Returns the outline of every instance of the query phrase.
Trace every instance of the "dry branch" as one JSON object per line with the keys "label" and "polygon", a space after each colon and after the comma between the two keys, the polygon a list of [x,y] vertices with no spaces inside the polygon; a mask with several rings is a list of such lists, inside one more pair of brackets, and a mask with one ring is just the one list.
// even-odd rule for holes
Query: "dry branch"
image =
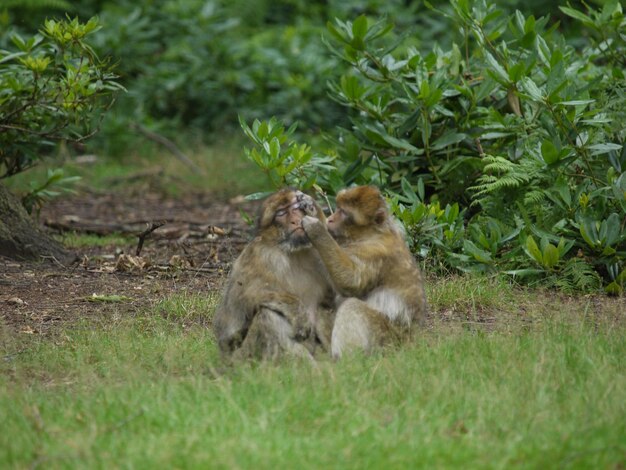
{"label": "dry branch", "polygon": [[196,164],[184,153],[178,148],[174,142],[163,136],[152,131],[137,123],[132,123],[131,127],[147,138],[154,141],[163,146],[184,163],[190,167],[195,171],[202,173],[204,173],[202,169]]}
{"label": "dry branch", "polygon": [[167,223],[166,221],[160,221],[154,222],[148,228],[138,235],[139,239],[136,251],[136,256],[140,256],[141,251],[146,237],[150,234],[155,230]]}
{"label": "dry branch", "polygon": [[[108,235],[116,233],[136,235],[145,224],[152,224],[153,220],[136,220],[123,223],[106,222],[95,220],[87,220],[71,215],[63,217],[61,220],[45,220],[44,223],[49,228],[62,232],[72,231],[100,235]],[[173,225],[169,229],[162,232],[161,235],[166,238],[177,238],[186,232],[189,236],[200,237],[207,235],[225,236],[223,235],[238,236],[242,233],[240,229],[223,229],[219,225],[207,224],[194,221],[188,221],[171,218],[172,219],[161,219],[160,223]]]}

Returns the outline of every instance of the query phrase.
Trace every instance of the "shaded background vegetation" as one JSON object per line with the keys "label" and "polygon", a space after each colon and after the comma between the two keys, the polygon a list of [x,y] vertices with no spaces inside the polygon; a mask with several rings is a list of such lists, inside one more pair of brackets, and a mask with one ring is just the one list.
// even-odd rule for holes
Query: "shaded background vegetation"
{"label": "shaded background vegetation", "polygon": [[[249,2],[241,0],[231,2],[204,0],[175,1],[159,0],[138,2],[90,0],[67,2],[60,0],[7,1],[2,16],[3,35],[0,44],[7,47],[14,32],[31,35],[38,31],[46,18],[78,17],[82,22],[98,15],[102,29],[90,42],[101,57],[110,57],[116,64],[116,71],[128,92],[119,96],[115,107],[106,119],[99,135],[92,139],[93,148],[104,149],[108,155],[126,156],[135,133],[129,132],[128,122],[141,123],[173,137],[182,129],[191,134],[209,138],[226,129],[238,132],[238,114],[247,119],[275,116],[289,124],[298,121],[300,130],[317,131],[346,123],[349,111],[332,100],[328,93],[328,82],[336,79],[349,68],[324,45],[322,36],[327,36],[326,23],[335,19],[352,20],[362,14],[375,18],[386,16],[394,25],[395,39],[404,37],[403,47],[414,46],[424,53],[431,51],[434,42],[446,48],[453,42],[462,40],[462,32],[420,1],[267,1]],[[497,3],[508,13],[519,9],[526,14],[552,15],[553,21],[570,21],[555,5],[537,1],[509,0]],[[444,8],[449,9],[448,2],[431,2]]]}

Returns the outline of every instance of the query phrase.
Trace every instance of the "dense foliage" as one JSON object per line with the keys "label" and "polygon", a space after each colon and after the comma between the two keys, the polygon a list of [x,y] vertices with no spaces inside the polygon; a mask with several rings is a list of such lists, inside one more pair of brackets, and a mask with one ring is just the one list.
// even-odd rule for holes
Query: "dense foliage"
{"label": "dense foliage", "polygon": [[[134,129],[139,125],[168,136],[182,145],[181,128],[187,139],[195,134],[205,139],[237,127],[238,114],[248,120],[273,116],[290,123],[298,121],[300,130],[316,133],[320,130],[347,124],[347,111],[328,96],[327,81],[338,77],[348,66],[331,53],[323,43],[326,22],[336,17],[344,19],[364,14],[374,17],[387,16],[394,19],[397,31],[402,32],[417,28],[421,35],[410,37],[414,46],[424,48],[435,40],[449,44],[450,32],[447,24],[420,2],[365,0],[260,0],[252,2],[244,0],[152,0],[138,2],[134,0],[82,0],[78,3],[59,0],[6,0],[7,11],[0,10],[0,24],[7,31],[21,30],[25,34],[35,31],[47,17],[64,17],[66,12],[86,20],[97,14],[103,29],[91,39],[98,55],[115,57],[120,82],[130,91],[120,96],[105,120],[93,146],[98,152],[124,156],[132,149],[139,135]],[[518,6],[529,9],[539,4],[539,0],[507,0],[501,3],[507,7]],[[0,34],[0,44],[6,42],[7,34]]]}
{"label": "dense foliage", "polygon": [[[602,9],[583,12],[563,6],[561,12],[582,23],[588,43],[576,49],[568,43],[548,17],[537,18],[517,12],[510,16],[486,2],[451,1],[451,12],[439,11],[448,19],[451,29],[461,30],[463,42],[444,50],[436,45],[430,53],[390,40],[391,25],[362,16],[351,22],[338,20],[328,25],[334,54],[350,65],[350,70],[330,86],[337,102],[354,110],[351,127],[331,134],[335,171],[320,173],[310,182],[331,192],[348,183],[375,183],[387,188],[395,212],[407,228],[416,252],[441,266],[465,271],[500,272],[569,289],[595,290],[603,284],[608,292],[621,293],[626,279],[626,114],[626,84],[624,69],[626,21],[618,1],[608,1]],[[281,128],[274,123],[253,125],[265,168],[299,168],[303,166],[279,151],[274,135],[265,129]],[[310,166],[314,169],[316,160],[312,153]]]}

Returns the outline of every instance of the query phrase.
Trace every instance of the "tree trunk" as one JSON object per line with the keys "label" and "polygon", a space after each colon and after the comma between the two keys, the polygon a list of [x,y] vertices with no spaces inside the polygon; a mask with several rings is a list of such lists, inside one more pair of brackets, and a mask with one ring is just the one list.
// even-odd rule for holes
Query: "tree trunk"
{"label": "tree trunk", "polygon": [[66,250],[46,233],[37,227],[20,202],[6,187],[0,184],[0,255],[15,259],[44,259],[55,260],[65,264],[73,260],[73,255]]}

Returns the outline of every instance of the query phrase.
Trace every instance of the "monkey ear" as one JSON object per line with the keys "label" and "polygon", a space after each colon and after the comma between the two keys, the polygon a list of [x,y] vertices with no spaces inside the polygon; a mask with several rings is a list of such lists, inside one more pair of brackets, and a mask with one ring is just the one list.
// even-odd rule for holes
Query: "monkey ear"
{"label": "monkey ear", "polygon": [[387,212],[385,208],[379,208],[376,212],[374,216],[374,220],[375,224],[379,225],[385,222],[387,218]]}
{"label": "monkey ear", "polygon": [[273,215],[271,212],[266,209],[262,208],[257,218],[256,228],[258,232],[259,231],[267,227],[272,223]]}

